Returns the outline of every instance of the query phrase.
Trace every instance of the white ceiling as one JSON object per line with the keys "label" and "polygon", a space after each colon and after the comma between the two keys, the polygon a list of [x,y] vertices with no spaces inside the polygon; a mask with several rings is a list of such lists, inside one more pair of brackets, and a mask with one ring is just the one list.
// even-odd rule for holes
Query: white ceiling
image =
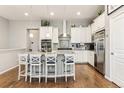
{"label": "white ceiling", "polygon": [[[67,19],[67,20],[71,19],[75,19],[90,20],[96,17],[97,16],[97,12],[100,10],[104,10],[104,6],[102,5],[64,5],[66,6],[62,5],[31,5],[33,6],[27,5],[1,5],[0,8],[0,16],[1,16],[10,20],[33,20],[50,19],[54,20],[57,19]],[[77,12],[80,11],[81,13],[81,15],[79,16],[76,15],[76,11]],[[54,12],[55,14],[54,16],[50,16],[50,12]],[[25,16],[24,14],[25,12],[29,13],[29,16]]]}

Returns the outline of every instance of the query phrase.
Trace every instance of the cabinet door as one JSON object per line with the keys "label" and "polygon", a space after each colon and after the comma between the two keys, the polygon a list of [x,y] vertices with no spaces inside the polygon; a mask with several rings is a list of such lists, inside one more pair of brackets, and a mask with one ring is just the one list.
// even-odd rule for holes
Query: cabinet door
{"label": "cabinet door", "polygon": [[88,55],[87,53],[88,57],[88,63],[94,67],[94,51],[88,51]]}
{"label": "cabinet door", "polygon": [[76,28],[71,28],[71,43],[86,43],[87,41],[87,34],[88,28],[86,27],[74,27]]}
{"label": "cabinet door", "polygon": [[46,37],[45,38],[46,34],[44,30],[46,30],[44,28],[40,28],[40,40],[43,39],[47,38]]}
{"label": "cabinet door", "polygon": [[80,29],[78,28],[71,28],[71,43],[80,43]]}
{"label": "cabinet door", "polygon": [[94,52],[92,51],[90,51],[90,59],[89,57],[90,61],[90,63],[93,67],[94,65]]}
{"label": "cabinet door", "polygon": [[77,50],[76,52],[75,50],[75,63],[79,63],[79,59],[78,55],[79,55]]}
{"label": "cabinet door", "polygon": [[53,44],[54,43],[58,43],[58,28],[53,28],[52,39]]}
{"label": "cabinet door", "polygon": [[87,29],[88,28],[80,28],[80,41],[81,43],[85,43],[86,41],[87,35],[86,37]]}
{"label": "cabinet door", "polygon": [[83,63],[87,63],[88,62],[87,57],[87,51],[83,50],[85,51],[82,51],[82,61]]}
{"label": "cabinet door", "polygon": [[102,13],[96,20],[96,26],[97,24],[96,32],[102,30],[105,26],[105,13]]}
{"label": "cabinet door", "polygon": [[95,23],[92,23],[91,26],[92,34],[95,33],[96,28]]}
{"label": "cabinet door", "polygon": [[80,51],[75,51],[76,56],[75,54],[76,58],[76,63],[87,63],[87,52],[86,51],[82,51],[78,50]]}
{"label": "cabinet door", "polygon": [[40,39],[52,39],[52,27],[41,27],[40,30]]}
{"label": "cabinet door", "polygon": [[86,32],[86,41],[84,42],[88,43],[91,42],[91,27],[89,25]]}

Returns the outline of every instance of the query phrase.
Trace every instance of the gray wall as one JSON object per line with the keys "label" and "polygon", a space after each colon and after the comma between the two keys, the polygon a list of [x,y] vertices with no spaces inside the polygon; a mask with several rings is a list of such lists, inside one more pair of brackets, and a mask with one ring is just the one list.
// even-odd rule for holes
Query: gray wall
{"label": "gray wall", "polygon": [[9,35],[9,21],[6,19],[2,17],[0,17],[0,48],[8,48],[8,43],[9,37],[8,39]]}

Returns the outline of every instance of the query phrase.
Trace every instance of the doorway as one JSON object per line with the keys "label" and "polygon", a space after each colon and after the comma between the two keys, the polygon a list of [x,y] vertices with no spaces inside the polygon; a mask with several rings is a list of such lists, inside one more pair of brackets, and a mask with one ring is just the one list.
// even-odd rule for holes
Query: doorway
{"label": "doorway", "polygon": [[30,51],[39,51],[39,29],[27,29],[27,50]]}

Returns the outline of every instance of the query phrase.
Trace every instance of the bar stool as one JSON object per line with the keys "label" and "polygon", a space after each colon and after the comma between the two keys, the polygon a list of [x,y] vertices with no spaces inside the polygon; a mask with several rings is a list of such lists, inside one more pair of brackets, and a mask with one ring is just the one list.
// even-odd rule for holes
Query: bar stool
{"label": "bar stool", "polygon": [[41,54],[37,53],[39,54],[30,54],[30,84],[32,82],[32,78],[39,78],[39,84],[41,80],[41,66],[43,63],[41,61]]}
{"label": "bar stool", "polygon": [[[65,54],[65,60],[64,65],[65,79],[66,83],[67,81],[67,77],[69,76],[73,76],[74,81],[75,79],[75,55],[73,54]],[[71,69],[69,70],[68,70],[68,66],[70,66],[71,67],[72,65],[72,71]],[[69,74],[69,72],[70,72],[70,73]]]}
{"label": "bar stool", "polygon": [[[56,84],[56,76],[57,72],[56,65],[56,60],[57,54],[53,53],[46,53],[45,57],[46,59],[46,66],[45,77],[45,81],[47,84],[47,78],[54,78]],[[51,68],[54,67],[54,72],[50,72],[49,70],[50,66]]]}
{"label": "bar stool", "polygon": [[[28,54],[18,54],[19,62],[19,66],[18,75],[18,79],[19,81],[21,77],[25,77],[25,81],[27,81],[27,77],[28,67]],[[25,66],[25,68],[22,68],[22,66]]]}

